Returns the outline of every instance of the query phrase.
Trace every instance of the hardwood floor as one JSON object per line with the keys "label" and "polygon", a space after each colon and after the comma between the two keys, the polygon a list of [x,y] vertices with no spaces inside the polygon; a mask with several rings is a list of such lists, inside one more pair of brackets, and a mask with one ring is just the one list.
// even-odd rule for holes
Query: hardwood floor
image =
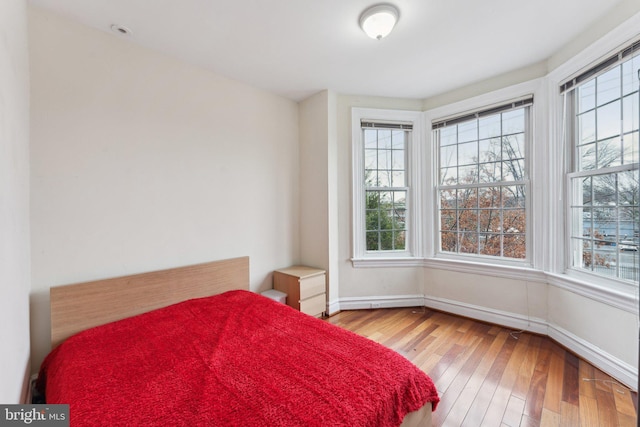
{"label": "hardwood floor", "polygon": [[343,311],[326,320],[374,340],[401,353],[432,377],[442,400],[433,415],[434,426],[637,426],[638,395],[548,338],[533,334],[515,332],[509,329],[423,308],[388,309]]}

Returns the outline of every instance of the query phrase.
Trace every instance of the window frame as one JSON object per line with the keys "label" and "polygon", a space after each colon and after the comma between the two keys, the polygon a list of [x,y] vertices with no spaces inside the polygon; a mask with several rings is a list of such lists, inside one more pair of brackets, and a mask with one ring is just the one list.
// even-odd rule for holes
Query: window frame
{"label": "window frame", "polygon": [[548,98],[544,76],[513,85],[445,105],[426,110],[424,114],[426,146],[430,159],[437,159],[438,153],[437,141],[434,140],[432,124],[447,118],[462,116],[471,112],[489,109],[532,96],[535,101],[530,107],[530,136],[526,154],[528,165],[529,194],[526,201],[527,207],[528,235],[537,237],[527,239],[527,249],[528,257],[526,261],[519,260],[501,259],[491,256],[469,256],[439,251],[438,194],[436,190],[439,178],[438,164],[435,160],[426,162],[426,177],[425,186],[431,192],[425,196],[425,212],[431,213],[425,218],[425,229],[430,234],[424,238],[426,267],[509,278],[519,278],[536,282],[544,281],[542,271],[544,267],[545,251],[548,239],[546,234],[538,237],[544,225],[547,206],[545,202],[546,194],[540,191],[541,185],[535,182],[543,182],[548,178],[547,164],[536,160],[545,156],[545,140],[537,140],[548,133],[548,122],[537,118],[543,117]]}
{"label": "window frame", "polygon": [[[455,259],[494,264],[531,267],[532,250],[531,227],[531,183],[530,174],[531,164],[530,157],[533,135],[532,111],[535,104],[532,100],[531,104],[505,109],[494,114],[498,114],[525,108],[524,139],[524,163],[525,175],[522,180],[513,181],[475,182],[470,184],[460,183],[453,185],[448,185],[440,183],[441,160],[439,139],[434,135],[438,129],[433,129],[433,123],[447,121],[445,120],[432,120],[432,132],[434,155],[435,177],[434,186],[435,210],[434,253],[436,257],[446,259]],[[526,219],[525,224],[525,248],[526,254],[525,258],[513,258],[509,257],[447,251],[442,250],[441,227],[441,201],[439,197],[441,190],[473,188],[479,189],[496,186],[498,187],[523,186],[526,194],[524,207]],[[473,116],[468,119],[478,120],[476,113],[496,108],[496,105],[481,107],[460,115]],[[499,108],[506,105],[518,103],[522,99],[513,99],[498,103]],[[532,94],[524,98],[533,98]],[[500,139],[505,136],[501,132]],[[486,117],[493,115],[488,113]],[[482,163],[478,161],[478,166]],[[478,231],[474,232],[479,235]]]}
{"label": "window frame", "polygon": [[[574,181],[582,178],[617,174],[630,171],[638,171],[639,163],[626,163],[612,166],[598,167],[591,169],[582,169],[578,159],[579,155],[579,148],[585,145],[578,142],[578,114],[576,110],[577,92],[580,87],[593,81],[598,77],[620,66],[628,59],[638,56],[637,52],[626,58],[620,58],[612,63],[611,58],[605,61],[600,58],[580,70],[597,67],[607,61],[607,67],[601,67],[598,71],[577,83],[573,83],[570,78],[563,81],[571,82],[568,90],[560,95],[564,119],[563,132],[559,137],[566,141],[564,149],[567,159],[565,163],[564,178],[564,191],[566,195],[566,202],[564,206],[564,219],[566,226],[564,238],[565,255],[563,269],[568,276],[585,282],[597,284],[595,287],[607,293],[614,292],[621,292],[625,294],[636,294],[638,290],[637,280],[626,280],[617,276],[613,277],[598,273],[575,265],[574,225],[576,221],[575,202],[577,197]],[[593,107],[595,111],[600,107],[620,102],[622,109],[625,95],[598,106]],[[617,52],[628,48],[624,46],[635,44],[627,41],[612,49]],[[621,124],[619,138],[623,138],[625,134]],[[567,83],[561,84],[557,83],[556,89],[566,87]],[[594,144],[604,141],[599,140],[596,135],[594,139]],[[616,248],[616,260],[620,254]],[[636,131],[640,136],[640,128]],[[579,70],[575,75],[581,75]],[[616,208],[621,205],[615,204]],[[635,43],[638,43],[637,37]]]}
{"label": "window frame", "polygon": [[[420,182],[419,175],[422,168],[420,157],[423,136],[422,113],[417,111],[403,110],[394,110],[353,107],[352,112],[352,221],[352,263],[354,267],[369,266],[380,266],[421,265],[422,255],[421,226],[420,215]],[[364,132],[361,124],[363,122],[399,123],[412,124],[412,130],[406,142],[405,162],[407,195],[406,208],[406,242],[404,250],[390,251],[367,251],[366,246],[366,188],[364,180],[365,161],[364,156]]]}

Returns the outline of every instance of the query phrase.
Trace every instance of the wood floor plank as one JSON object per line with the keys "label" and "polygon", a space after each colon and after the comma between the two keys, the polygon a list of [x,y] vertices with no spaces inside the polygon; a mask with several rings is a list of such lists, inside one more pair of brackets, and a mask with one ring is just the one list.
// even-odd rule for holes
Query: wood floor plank
{"label": "wood floor plank", "polygon": [[581,360],[579,364],[579,396],[587,396],[596,399],[596,387],[594,381],[589,381],[587,380],[595,378],[594,367],[588,363]]}
{"label": "wood floor plank", "polygon": [[531,381],[529,391],[527,395],[525,407],[525,415],[539,422],[541,417],[547,380],[551,348],[551,342],[547,339],[543,339],[540,348]]}
{"label": "wood floor plank", "polygon": [[[503,346],[508,336],[508,332],[504,331],[496,336],[489,348],[482,358],[472,377],[470,378],[465,387],[457,398],[452,409],[445,420],[446,425],[452,425],[461,426],[466,418],[470,408],[474,401],[500,350]],[[481,422],[482,417],[476,421]]]}
{"label": "wood floor plank", "polygon": [[521,422],[524,411],[525,401],[517,397],[512,394],[507,405],[503,418],[501,425],[504,425],[512,427],[519,426]]}
{"label": "wood floor plank", "polygon": [[518,377],[518,375],[530,337],[529,335],[523,335],[517,339],[517,342],[495,393],[482,423],[483,426],[491,427],[503,423],[514,385]]}
{"label": "wood floor plank", "polygon": [[540,424],[541,426],[550,427],[557,427],[561,426],[561,415],[558,413],[548,409],[544,408],[542,412]]}
{"label": "wood floor plank", "polygon": [[560,403],[561,410],[560,411],[560,427],[575,427],[580,425],[580,413],[578,404],[575,404],[564,401]]}
{"label": "wood floor plank", "polygon": [[343,311],[327,319],[331,323],[372,339],[397,351],[431,376],[438,388],[441,401],[432,418],[434,426],[501,426],[505,427],[526,426],[598,426],[637,426],[638,394],[618,384],[609,376],[556,343],[548,337],[527,333],[517,333],[505,328],[429,309],[397,308],[387,309]]}
{"label": "wood floor plank", "polygon": [[565,356],[564,361],[564,373],[562,393],[562,401],[575,405],[577,405],[579,400],[579,358],[570,352],[564,352]]}
{"label": "wood floor plank", "polygon": [[579,399],[579,407],[580,427],[598,427],[598,421],[599,415],[598,410],[597,399],[588,395],[584,394],[580,394]]}
{"label": "wood floor plank", "polygon": [[556,413],[560,414],[561,410],[561,403],[563,399],[563,388],[562,386],[565,375],[565,352],[557,347],[554,347],[550,355],[549,368],[547,378],[543,408]]}
{"label": "wood floor plank", "polygon": [[444,390],[437,388],[441,393],[441,405],[437,414],[433,414],[440,420],[444,420],[460,395],[475,372],[482,359],[488,350],[493,340],[492,338],[479,338],[477,341],[472,353],[458,372],[452,383]]}
{"label": "wood floor plank", "polygon": [[466,417],[463,425],[476,426],[483,420],[493,399],[496,390],[513,352],[517,341],[508,335],[498,354],[495,358],[493,363]]}
{"label": "wood floor plank", "polygon": [[618,425],[618,419],[616,411],[614,398],[611,392],[603,389],[598,389],[596,393],[597,395],[598,413],[599,427],[612,427]]}

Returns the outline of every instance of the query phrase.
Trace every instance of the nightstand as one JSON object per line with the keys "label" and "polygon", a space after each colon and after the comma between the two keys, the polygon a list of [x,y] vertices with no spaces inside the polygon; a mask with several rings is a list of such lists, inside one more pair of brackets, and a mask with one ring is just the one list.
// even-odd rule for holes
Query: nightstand
{"label": "nightstand", "polygon": [[273,282],[273,289],[283,292],[287,294],[286,304],[302,312],[313,316],[320,317],[326,310],[326,275],[324,270],[314,268],[305,266],[294,266],[274,271]]}

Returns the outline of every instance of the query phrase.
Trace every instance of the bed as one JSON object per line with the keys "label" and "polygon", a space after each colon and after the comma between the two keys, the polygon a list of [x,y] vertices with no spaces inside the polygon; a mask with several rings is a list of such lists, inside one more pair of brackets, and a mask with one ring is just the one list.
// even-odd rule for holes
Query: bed
{"label": "bed", "polygon": [[79,284],[51,288],[52,350],[41,365],[37,386],[49,404],[69,404],[71,425],[207,426],[212,425],[251,426],[428,426],[439,399],[431,379],[401,355],[372,341],[249,291],[249,258],[243,257],[185,267]]}

